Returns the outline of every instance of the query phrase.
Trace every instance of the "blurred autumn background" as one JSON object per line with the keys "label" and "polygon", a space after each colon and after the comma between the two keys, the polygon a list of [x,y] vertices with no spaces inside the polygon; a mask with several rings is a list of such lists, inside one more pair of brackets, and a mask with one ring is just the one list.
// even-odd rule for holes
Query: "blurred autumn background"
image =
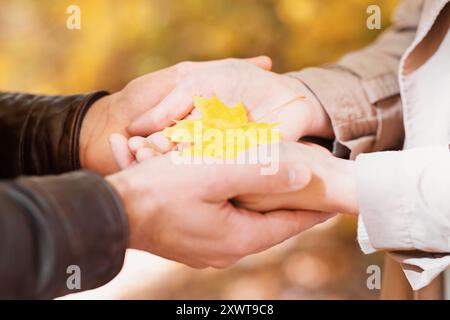
{"label": "blurred autumn background", "polygon": [[[101,89],[118,90],[134,77],[186,60],[204,60],[228,57],[246,57],[265,54],[274,58],[274,71],[285,72],[334,61],[345,53],[370,43],[382,30],[368,30],[366,24],[368,5],[379,5],[382,12],[382,29],[387,26],[398,1],[394,0],[135,0],[124,1],[114,0],[39,0],[0,0],[0,91],[25,91],[44,94],[68,94]],[[277,298],[286,299],[347,299],[378,298],[379,290],[369,290],[366,285],[367,267],[372,264],[382,265],[382,257],[378,255],[362,256],[355,240],[355,222],[353,218],[340,217],[266,252],[245,259],[232,268],[225,270],[195,270],[150,255],[129,252],[122,274],[103,288],[69,298],[170,298],[213,299],[217,298],[244,299]],[[66,29],[67,8],[74,4],[81,8],[81,30]]]}

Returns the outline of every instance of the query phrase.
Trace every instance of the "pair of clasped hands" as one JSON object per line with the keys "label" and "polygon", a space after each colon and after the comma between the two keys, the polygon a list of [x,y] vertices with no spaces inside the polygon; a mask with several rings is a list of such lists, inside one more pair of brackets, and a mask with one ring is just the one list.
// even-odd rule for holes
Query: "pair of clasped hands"
{"label": "pair of clasped hands", "polygon": [[[122,90],[98,100],[89,110],[83,122],[80,139],[80,157],[82,166],[105,176],[121,198],[128,216],[129,228],[129,247],[142,250],[198,268],[212,267],[221,268],[229,266],[245,256],[262,251],[329,219],[338,212],[357,213],[352,162],[333,157],[327,150],[315,145],[298,142],[304,136],[333,138],[331,123],[326,113],[311,92],[296,78],[271,72],[271,60],[267,56],[248,59],[229,59],[205,62],[184,62],[133,80]],[[262,175],[260,164],[176,164],[169,154],[176,148],[160,131],[166,127],[173,125],[174,121],[193,116],[193,96],[210,97],[214,95],[230,106],[241,100],[246,107],[250,119],[278,123],[284,141],[280,143],[279,168],[274,175]]]}

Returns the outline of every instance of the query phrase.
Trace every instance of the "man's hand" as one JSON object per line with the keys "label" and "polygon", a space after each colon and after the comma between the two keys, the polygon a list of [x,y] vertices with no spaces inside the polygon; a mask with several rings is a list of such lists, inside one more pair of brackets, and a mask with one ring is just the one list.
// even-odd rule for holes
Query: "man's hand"
{"label": "man's hand", "polygon": [[[140,77],[130,82],[123,90],[102,98],[92,105],[83,121],[80,137],[80,159],[82,167],[92,170],[104,175],[117,171],[118,168],[111,151],[108,140],[112,133],[119,133],[128,138],[127,128],[135,118],[166,100],[166,96],[175,91],[180,80],[184,78],[189,63],[181,63],[171,67]],[[235,60],[258,68],[271,69],[270,59],[263,56],[249,59]],[[214,69],[214,65],[219,62],[202,62],[194,64],[196,69],[203,70]],[[155,131],[161,129],[161,124],[154,127],[146,127],[146,130]],[[186,116],[190,110],[186,110]]]}
{"label": "man's hand", "polygon": [[306,185],[310,176],[303,165],[288,164],[280,163],[280,169],[276,175],[268,176],[260,175],[260,165],[224,165],[175,164],[171,154],[155,157],[106,178],[118,192],[122,199],[129,217],[130,247],[143,250],[199,268],[210,266],[219,268],[229,266],[243,257],[271,247],[333,216],[323,213],[304,211],[276,211],[266,214],[235,207],[229,200],[237,196],[251,193],[268,194],[292,192],[300,189]]}
{"label": "man's hand", "polygon": [[[179,73],[173,90],[156,107],[149,110],[134,121],[129,128],[129,134],[140,136],[146,136],[173,124],[175,120],[184,119],[193,109],[192,98],[197,95],[209,97],[215,95],[229,105],[234,105],[240,101],[247,107],[250,119],[254,121],[274,122],[280,123],[279,128],[285,140],[296,141],[303,136],[309,135],[323,137],[333,137],[333,133],[328,116],[312,93],[298,80],[285,75],[280,75],[257,67],[248,61],[232,59],[202,63],[186,62],[179,65]],[[263,57],[266,61],[266,66],[271,66],[270,58]]]}

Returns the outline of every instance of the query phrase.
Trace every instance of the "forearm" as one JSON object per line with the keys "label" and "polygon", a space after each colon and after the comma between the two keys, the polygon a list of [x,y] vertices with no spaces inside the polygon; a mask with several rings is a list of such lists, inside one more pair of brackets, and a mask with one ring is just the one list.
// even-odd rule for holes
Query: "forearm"
{"label": "forearm", "polygon": [[81,169],[79,150],[79,141],[82,123],[87,112],[94,102],[108,93],[98,92],[92,94],[68,96],[39,96],[24,94],[0,93],[0,143],[1,147],[0,166],[0,178],[10,178],[20,175],[36,175],[55,174]]}
{"label": "forearm", "polygon": [[360,153],[386,150],[401,149],[404,137],[402,110],[402,104],[398,89],[396,74],[392,74],[392,79],[389,83],[396,88],[394,93],[387,91],[385,95],[381,95],[369,101],[369,95],[360,78],[351,72],[342,69],[330,68],[312,68],[304,70],[297,75],[317,98],[329,120],[329,125],[334,134],[335,140],[339,147],[334,150],[336,156],[354,158]]}
{"label": "forearm", "polygon": [[327,170],[321,171],[319,177],[326,189],[324,196],[324,202],[326,206],[325,208],[319,207],[318,210],[322,211],[357,215],[359,212],[359,208],[357,199],[356,180],[355,162],[351,160],[347,160],[336,158],[332,160],[335,164],[331,171]]}
{"label": "forearm", "polygon": [[81,167],[98,173],[104,176],[115,172],[119,169],[114,159],[109,141],[110,136],[114,133],[119,133],[128,137],[126,129],[129,123],[129,117],[124,115],[124,106],[115,102],[117,98],[118,93],[106,96],[97,100],[88,111],[84,118],[80,129],[79,146],[79,157]]}
{"label": "forearm", "polygon": [[374,43],[363,49],[346,55],[337,63],[314,68],[310,68],[289,74],[304,83],[315,96],[316,100],[321,104],[330,118],[337,142],[349,149],[353,159],[358,153],[393,149],[397,149],[401,147],[404,135],[402,121],[402,103],[399,93],[398,74],[400,61],[402,56],[414,38],[419,20],[423,0],[411,0],[402,2],[392,26],[381,35]]}
{"label": "forearm", "polygon": [[80,267],[81,291],[100,286],[113,278],[121,268],[128,239],[127,220],[121,202],[113,190],[105,180],[95,174],[86,172],[77,172],[60,176],[40,178],[23,178],[12,181],[0,183],[0,201],[2,205],[0,212],[0,283],[0,298],[47,299],[73,292],[67,285],[67,280],[70,275],[67,271],[68,266]]}

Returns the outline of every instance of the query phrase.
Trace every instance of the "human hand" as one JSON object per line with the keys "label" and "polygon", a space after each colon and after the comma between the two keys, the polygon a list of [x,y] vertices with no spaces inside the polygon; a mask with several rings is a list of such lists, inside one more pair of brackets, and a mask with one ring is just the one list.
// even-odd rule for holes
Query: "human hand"
{"label": "human hand", "polygon": [[270,194],[292,192],[301,188],[308,183],[308,173],[303,165],[280,163],[278,172],[274,175],[260,175],[261,165],[219,164],[174,164],[173,153],[158,157],[155,157],[106,178],[114,187],[122,199],[128,215],[130,235],[130,247],[143,250],[199,268],[210,266],[217,267],[226,267],[247,255],[261,251],[277,244],[333,216],[329,214],[306,211],[288,211],[280,210],[264,214],[234,206],[230,200],[237,196],[251,193]]}
{"label": "human hand", "polygon": [[[332,137],[333,133],[328,116],[312,93],[298,80],[288,76],[274,73],[257,67],[245,61],[234,59],[221,60],[203,63],[187,62],[181,64],[179,76],[176,80],[174,88],[157,106],[147,111],[132,122],[128,129],[130,134],[138,136],[147,136],[162,129],[187,116],[193,108],[192,101],[192,96],[199,96],[210,97],[215,95],[227,105],[234,105],[240,101],[246,106],[250,120],[257,121],[281,123],[278,128],[286,141],[296,141],[303,136],[309,135],[321,137]],[[266,66],[270,66],[271,62],[266,56]]]}
{"label": "human hand", "polygon": [[[208,69],[217,62],[201,62],[192,67],[187,68],[187,63],[181,63],[165,69],[142,76],[132,81],[121,90],[111,95],[101,98],[91,106],[83,120],[80,136],[80,160],[82,167],[105,175],[117,171],[118,167],[111,152],[108,140],[112,133],[119,133],[129,139],[127,128],[135,118],[162,102],[166,96],[177,88],[180,79],[184,78],[187,69],[192,70],[197,69],[201,70]],[[237,60],[246,64],[255,66],[255,68],[270,68],[270,60],[264,57]],[[156,128],[147,128],[155,131],[159,130],[160,126]]]}
{"label": "human hand", "polygon": [[[332,137],[333,133],[329,119],[326,113],[310,91],[300,81],[284,75],[279,75],[257,67],[243,60],[228,59],[197,64],[190,62],[182,64],[180,75],[173,91],[155,108],[146,112],[135,120],[128,129],[131,133],[141,135],[151,134],[147,138],[136,136],[130,139],[128,144],[124,138],[112,137],[111,146],[116,159],[122,169],[132,164],[173,150],[174,144],[158,130],[173,124],[173,120],[199,116],[192,104],[193,95],[211,96],[216,95],[228,105],[233,105],[238,101],[243,101],[249,112],[250,120],[257,121],[279,123],[279,129],[284,139],[290,141],[296,141],[304,135],[312,135],[322,137]],[[266,69],[270,67],[271,63],[270,59],[266,57],[260,57],[267,60]]]}
{"label": "human hand", "polygon": [[[337,212],[353,214],[357,214],[358,210],[356,201],[355,180],[353,170],[353,161],[345,160],[334,157],[327,149],[312,143],[299,143],[285,142],[280,144],[280,157],[281,161],[300,164],[309,169],[304,172],[304,179],[310,182],[304,188],[291,193],[265,194],[248,194],[239,196],[234,199],[235,203],[242,207],[256,211],[267,212],[274,210],[314,210],[326,212]],[[141,137],[133,137],[128,140],[120,135],[112,135],[110,140],[115,158],[119,165],[123,169],[162,154],[158,151],[165,142],[164,137],[158,133],[147,138]]]}
{"label": "human hand", "polygon": [[291,192],[273,195],[263,194],[258,194],[238,196],[234,202],[245,209],[269,212],[273,210],[314,210],[328,212],[358,214],[358,207],[356,199],[356,195],[355,178],[353,170],[353,161],[345,160],[334,157],[328,150],[317,145],[306,143],[282,143],[280,146],[280,159],[289,163],[294,163],[304,165],[309,171],[311,175],[311,179],[307,186],[299,190]]}
{"label": "human hand", "polygon": [[125,169],[156,156],[160,156],[174,149],[175,145],[162,134],[162,132],[157,132],[145,138],[144,137],[136,136],[127,139],[124,135],[117,133],[112,134],[109,139],[112,153],[116,162],[120,169]]}

